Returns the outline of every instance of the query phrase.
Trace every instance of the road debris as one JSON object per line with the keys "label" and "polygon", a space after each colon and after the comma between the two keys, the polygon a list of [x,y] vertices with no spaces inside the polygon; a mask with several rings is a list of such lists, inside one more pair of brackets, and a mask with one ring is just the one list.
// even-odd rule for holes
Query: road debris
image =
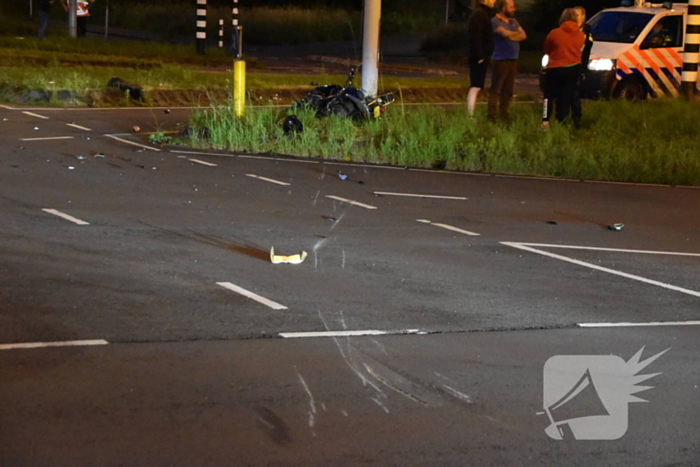
{"label": "road debris", "polygon": [[307,252],[302,251],[298,254],[288,256],[284,255],[276,255],[273,247],[271,247],[270,254],[270,259],[273,264],[281,264],[285,263],[292,264],[300,264],[304,261],[307,256]]}
{"label": "road debris", "polygon": [[346,180],[348,179],[348,175],[341,172],[338,172],[338,176],[340,180]]}
{"label": "road debris", "polygon": [[134,132],[138,132],[140,131],[140,127],[135,125],[132,128]]}
{"label": "road debris", "polygon": [[609,230],[614,231],[621,231],[624,226],[624,224],[622,223],[614,223],[616,224],[609,225],[608,228]]}
{"label": "road debris", "polygon": [[555,221],[547,221],[546,223],[550,225],[557,225],[559,224]]}

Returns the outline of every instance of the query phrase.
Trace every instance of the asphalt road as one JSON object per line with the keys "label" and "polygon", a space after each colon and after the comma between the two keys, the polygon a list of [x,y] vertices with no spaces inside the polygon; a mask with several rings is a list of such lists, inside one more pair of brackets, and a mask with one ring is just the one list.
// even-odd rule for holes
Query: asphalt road
{"label": "asphalt road", "polygon": [[[549,180],[385,168],[246,154],[214,154],[181,148],[158,148],[148,143],[145,132],[176,129],[187,120],[187,110],[1,109],[0,121],[0,465],[495,465],[700,465],[700,340],[700,189]],[[285,255],[308,252],[303,264],[271,264],[270,247]],[[634,384],[654,388],[634,394],[649,403],[631,402]],[[552,422],[565,440],[553,440],[545,430]],[[624,222],[619,232],[607,228]]]}

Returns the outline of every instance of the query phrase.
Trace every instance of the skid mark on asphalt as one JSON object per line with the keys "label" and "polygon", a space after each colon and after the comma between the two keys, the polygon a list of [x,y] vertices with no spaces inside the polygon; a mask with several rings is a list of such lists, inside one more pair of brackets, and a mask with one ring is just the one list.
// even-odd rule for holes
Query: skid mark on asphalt
{"label": "skid mark on asphalt", "polygon": [[79,225],[89,225],[89,223],[54,209],[44,208],[41,210],[48,213],[62,218]]}
{"label": "skid mark on asphalt", "polygon": [[591,247],[585,247],[528,243],[510,242],[499,242],[504,245],[556,259],[600,271],[634,280],[644,283],[656,286],[697,297],[700,297],[700,292],[683,288],[669,284],[626,273],[575,259],[565,256],[556,254],[532,247],[549,247],[599,251],[612,251],[628,253],[640,253],[664,255],[671,255],[697,257],[700,255],[695,253],[662,252],[654,251],[634,250],[606,249]]}

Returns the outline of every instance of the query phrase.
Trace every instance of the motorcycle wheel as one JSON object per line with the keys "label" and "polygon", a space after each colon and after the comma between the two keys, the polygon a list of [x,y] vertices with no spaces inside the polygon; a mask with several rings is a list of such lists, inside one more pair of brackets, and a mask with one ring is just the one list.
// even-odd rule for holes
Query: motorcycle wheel
{"label": "motorcycle wheel", "polygon": [[351,102],[334,101],[329,104],[328,108],[331,113],[340,117],[345,118],[350,118],[354,120],[358,120],[361,118],[361,114]]}

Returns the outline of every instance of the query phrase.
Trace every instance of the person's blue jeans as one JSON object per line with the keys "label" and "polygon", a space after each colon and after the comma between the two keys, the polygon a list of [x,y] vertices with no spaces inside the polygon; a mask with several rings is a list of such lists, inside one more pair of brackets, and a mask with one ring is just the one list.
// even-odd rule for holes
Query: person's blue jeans
{"label": "person's blue jeans", "polygon": [[38,39],[41,40],[44,38],[47,27],[49,22],[50,16],[50,12],[43,11],[39,11],[39,28],[37,36]]}

